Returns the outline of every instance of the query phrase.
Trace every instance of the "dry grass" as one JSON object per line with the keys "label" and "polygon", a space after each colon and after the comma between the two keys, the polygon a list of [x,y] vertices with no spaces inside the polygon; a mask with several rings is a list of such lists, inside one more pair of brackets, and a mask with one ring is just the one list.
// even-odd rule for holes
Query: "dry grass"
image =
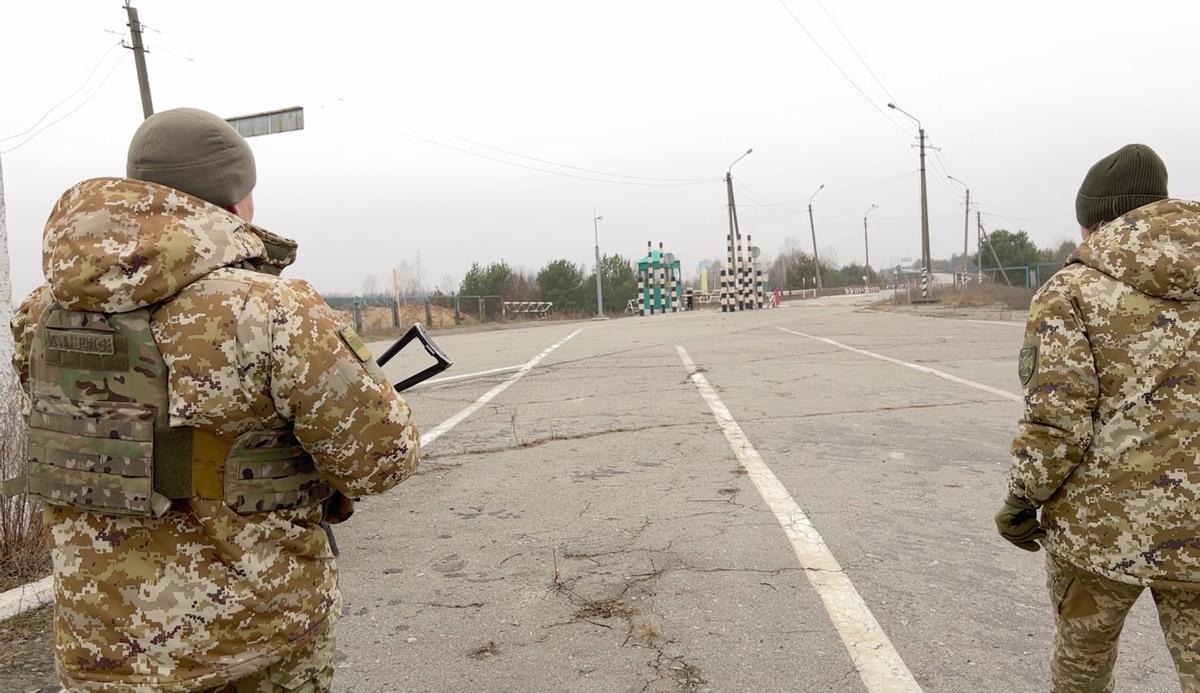
{"label": "dry grass", "polygon": [[[1028,311],[1035,290],[986,282],[969,284],[965,287],[941,286],[934,287],[932,293],[933,302],[944,306],[996,308],[1020,311]],[[920,290],[916,289],[909,292],[897,291],[894,300],[895,305],[906,305],[920,298]]]}
{"label": "dry grass", "polygon": [[[49,555],[41,535],[41,513],[37,504],[23,496],[0,500],[0,591],[43,576],[49,572]],[[25,466],[26,433],[15,382],[5,372],[0,378],[0,478],[10,478],[22,472]]]}

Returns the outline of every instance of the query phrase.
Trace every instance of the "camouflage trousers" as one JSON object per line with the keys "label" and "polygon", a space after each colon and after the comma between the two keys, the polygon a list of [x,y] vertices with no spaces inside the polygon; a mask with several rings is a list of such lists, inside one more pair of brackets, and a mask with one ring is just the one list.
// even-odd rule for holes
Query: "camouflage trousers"
{"label": "camouflage trousers", "polygon": [[[1047,552],[1047,579],[1051,600],[1056,609],[1056,630],[1051,664],[1052,690],[1056,693],[1112,692],[1114,686],[1113,671],[1117,656],[1119,639],[1127,614],[1145,588],[1111,580],[1073,566]],[[1200,591],[1151,588],[1161,625],[1184,693],[1200,693]]]}
{"label": "camouflage trousers", "polygon": [[335,651],[334,631],[332,625],[315,635],[306,645],[296,652],[264,670],[225,685],[210,689],[203,693],[326,693],[330,691],[334,672],[332,662]]}

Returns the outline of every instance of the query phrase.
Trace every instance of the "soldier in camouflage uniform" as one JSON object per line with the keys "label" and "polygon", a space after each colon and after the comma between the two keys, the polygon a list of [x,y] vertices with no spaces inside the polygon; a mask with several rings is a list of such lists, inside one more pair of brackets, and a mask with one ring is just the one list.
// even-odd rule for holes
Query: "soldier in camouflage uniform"
{"label": "soldier in camouflage uniform", "polygon": [[227,123],[203,111],[181,109],[153,115],[140,127],[129,150],[128,179],[89,179],[64,192],[45,225],[43,264],[47,283],[25,299],[11,324],[17,343],[14,365],[29,396],[30,462],[24,489],[45,500],[44,525],[54,567],[56,660],[61,681],[71,691],[327,691],[332,677],[333,623],[341,608],[335,561],[320,521],[348,516],[350,499],[385,491],[414,473],[420,450],[407,404],[394,392],[358,338],[307,283],[277,276],[295,258],[296,244],[253,225],[254,161],[247,144]]}
{"label": "soldier in camouflage uniform", "polygon": [[1149,147],[1131,144],[1097,163],[1087,174],[1077,198],[1077,214],[1085,240],[1075,255],[1035,296],[1018,367],[1025,394],[1024,412],[1014,444],[1008,498],[995,520],[1002,536],[1029,552],[1047,548],[1048,588],[1057,619],[1051,669],[1054,692],[1111,691],[1119,636],[1128,610],[1147,586],[1151,590],[1182,687],[1188,693],[1200,692],[1200,203],[1167,198],[1166,166]]}

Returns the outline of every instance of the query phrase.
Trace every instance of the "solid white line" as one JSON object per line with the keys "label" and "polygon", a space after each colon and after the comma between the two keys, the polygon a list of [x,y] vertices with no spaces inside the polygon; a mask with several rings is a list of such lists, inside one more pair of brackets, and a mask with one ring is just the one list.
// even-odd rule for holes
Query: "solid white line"
{"label": "solid white line", "polygon": [[808,579],[820,597],[864,684],[870,693],[917,692],[921,689],[864,601],[809,519],[761,457],[703,374],[699,372],[686,350],[678,345],[677,351],[693,382],[712,411],[735,455],[783,529]]}
{"label": "solid white line", "polygon": [[0,594],[0,621],[10,618],[26,611],[32,610],[53,602],[54,597],[53,586],[53,576],[48,576],[39,580],[10,589]]}
{"label": "solid white line", "polygon": [[421,436],[420,442],[423,449],[451,430],[456,426],[503,392],[529,372],[551,353],[581,332],[584,328],[580,328],[544,350],[524,364],[513,374],[487,392],[474,402]]}
{"label": "solid white line", "polygon": [[778,326],[781,331],[813,340],[822,342],[855,353],[884,361],[932,375],[962,385],[989,393],[1008,400],[1019,402],[1024,402],[1023,397],[1014,393],[963,378],[929,367],[911,363],[854,347],[826,338],[799,332]]}
{"label": "solid white line", "polygon": [[417,384],[405,391],[408,392],[429,387],[467,380],[486,377],[492,375],[516,371],[521,369],[524,365],[515,365],[511,366],[491,369],[477,372],[456,375],[433,379]]}
{"label": "solid white line", "polygon": [[1007,326],[1025,327],[1024,323],[1009,321],[988,320],[978,319],[961,319],[962,321],[967,322],[982,324],[1002,325]]}

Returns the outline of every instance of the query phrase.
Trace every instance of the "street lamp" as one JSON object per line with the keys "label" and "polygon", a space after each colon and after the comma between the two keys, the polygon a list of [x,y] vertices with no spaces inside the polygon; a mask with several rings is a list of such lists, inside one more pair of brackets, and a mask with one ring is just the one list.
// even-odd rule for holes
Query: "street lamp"
{"label": "street lamp", "polygon": [[731,163],[729,165],[727,168],[727,177],[731,174],[731,170],[734,165],[753,152],[753,148],[748,148],[745,153],[740,156]]}
{"label": "street lamp", "polygon": [[593,221],[594,225],[595,245],[595,272],[596,284],[597,306],[597,313],[594,320],[602,320],[606,319],[603,309],[600,256],[598,242],[598,222],[604,217],[596,215],[596,209],[594,206],[593,211],[594,218]]}
{"label": "street lamp", "polygon": [[865,268],[866,276],[864,276],[864,283],[865,285],[869,284],[870,265],[869,258],[868,216],[870,212],[878,208],[878,204],[872,204],[866,211],[864,214],[864,235],[865,257]]}
{"label": "street lamp", "polygon": [[911,114],[898,107],[893,103],[888,103],[888,107],[908,117],[917,124],[919,132],[920,180],[920,197],[922,228],[922,299],[928,299],[928,280],[931,269],[930,246],[928,224],[928,219],[925,152],[925,132],[920,120]]}
{"label": "street lamp", "polygon": [[963,181],[952,176],[948,175],[949,179],[965,187],[966,193],[964,225],[964,246],[962,270],[963,282],[965,284],[968,271],[969,224],[970,208],[970,192],[969,185]]}
{"label": "street lamp", "polygon": [[816,273],[816,287],[818,291],[823,288],[822,284],[816,237],[815,236],[815,228],[812,203],[817,194],[825,187],[822,183],[815,192],[810,197],[808,208],[808,212],[810,219],[810,230],[812,235],[815,275]]}

